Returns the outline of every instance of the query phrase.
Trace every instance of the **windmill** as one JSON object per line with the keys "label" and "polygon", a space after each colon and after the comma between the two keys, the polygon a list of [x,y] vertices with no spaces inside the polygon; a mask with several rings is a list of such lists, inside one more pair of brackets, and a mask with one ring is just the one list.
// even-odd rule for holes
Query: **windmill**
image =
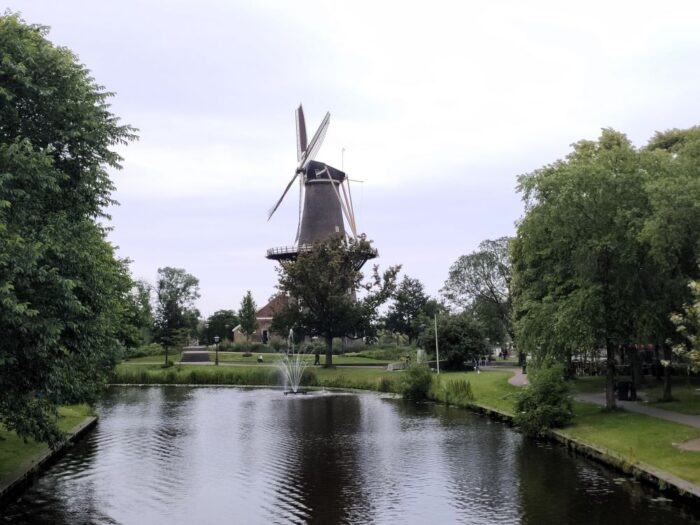
{"label": "windmill", "polygon": [[[269,249],[266,258],[275,260],[294,259],[300,251],[309,250],[315,241],[323,241],[335,235],[351,235],[354,239],[358,236],[350,186],[345,173],[325,163],[314,160],[321,146],[329,125],[330,113],[326,113],[318,129],[311,139],[307,141],[306,125],[302,105],[296,108],[297,166],[293,175],[280,198],[270,210],[268,216],[268,221],[279,207],[296,180],[299,179],[299,215],[295,245]],[[368,254],[368,259],[378,256],[375,251]],[[345,226],[346,222],[350,233],[347,233]]]}

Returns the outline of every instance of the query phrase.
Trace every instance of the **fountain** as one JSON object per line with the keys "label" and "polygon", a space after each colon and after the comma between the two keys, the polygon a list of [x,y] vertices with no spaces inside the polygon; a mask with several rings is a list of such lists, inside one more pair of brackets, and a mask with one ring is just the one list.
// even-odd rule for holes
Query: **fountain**
{"label": "fountain", "polygon": [[284,395],[306,393],[298,390],[302,379],[303,373],[308,364],[304,356],[299,352],[295,352],[294,338],[293,329],[290,329],[287,344],[287,349],[283,358],[276,363],[282,373],[284,380]]}

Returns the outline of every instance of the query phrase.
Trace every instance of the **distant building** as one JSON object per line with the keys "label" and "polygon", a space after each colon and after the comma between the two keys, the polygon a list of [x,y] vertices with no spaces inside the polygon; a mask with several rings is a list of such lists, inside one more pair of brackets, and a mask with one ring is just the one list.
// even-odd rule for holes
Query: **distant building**
{"label": "distant building", "polygon": [[273,317],[276,314],[286,307],[289,299],[285,294],[280,293],[275,296],[264,306],[256,313],[256,317],[258,324],[258,329],[257,331],[260,335],[260,342],[267,343],[270,337],[270,330]]}

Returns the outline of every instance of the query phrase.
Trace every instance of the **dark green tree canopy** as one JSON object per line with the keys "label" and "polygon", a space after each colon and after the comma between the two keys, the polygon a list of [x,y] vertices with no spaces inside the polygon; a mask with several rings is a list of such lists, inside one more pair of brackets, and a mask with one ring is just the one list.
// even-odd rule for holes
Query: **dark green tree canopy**
{"label": "dark green tree canopy", "polygon": [[296,260],[281,262],[278,270],[279,280],[278,289],[292,298],[282,315],[295,327],[308,335],[318,335],[326,340],[326,366],[332,366],[332,338],[344,336],[360,337],[376,322],[378,307],[389,299],[396,286],[396,276],[400,267],[390,267],[381,276],[376,265],[368,282],[363,282],[363,275],[359,270],[369,254],[374,252],[370,242],[363,238],[346,240],[340,237],[333,237],[327,241],[314,244],[311,250],[301,252]]}
{"label": "dark green tree canopy", "polygon": [[542,358],[549,355],[561,359],[582,348],[606,348],[610,367],[608,375],[608,405],[613,406],[612,380],[614,349],[627,342],[652,342],[663,346],[668,359],[671,347],[665,342],[677,336],[669,319],[671,312],[677,311],[688,296],[687,280],[696,272],[700,230],[700,180],[697,162],[692,160],[698,145],[696,130],[659,133],[644,150],[636,150],[624,135],[612,130],[604,130],[599,140],[578,142],[568,157],[520,178],[520,188],[526,204],[526,212],[512,246],[514,266],[512,286],[515,298],[517,343]]}
{"label": "dark green tree canopy", "polygon": [[225,310],[219,310],[207,318],[206,325],[204,332],[204,336],[206,344],[213,344],[215,335],[219,337],[221,341],[228,340],[231,338],[231,330],[235,328],[239,323],[237,314],[232,310]]}
{"label": "dark green tree canopy", "polygon": [[25,24],[16,14],[0,16],[0,331],[0,422],[17,433],[55,444],[61,437],[56,425],[57,404],[88,401],[96,395],[121,352],[126,303],[132,285],[126,263],[116,259],[112,246],[106,241],[104,228],[94,220],[104,214],[104,207],[111,202],[112,185],[105,169],[119,167],[120,157],[110,148],[134,138],[132,127],[120,125],[106,103],[111,94],[99,86],[68,49],[54,47],[46,38],[47,28]]}
{"label": "dark green tree canopy", "polygon": [[429,298],[424,292],[423,284],[419,280],[405,276],[399,284],[393,296],[393,304],[390,306],[385,319],[385,327],[392,332],[403,334],[407,336],[410,344],[420,335],[422,321],[421,314],[425,314],[425,308]]}

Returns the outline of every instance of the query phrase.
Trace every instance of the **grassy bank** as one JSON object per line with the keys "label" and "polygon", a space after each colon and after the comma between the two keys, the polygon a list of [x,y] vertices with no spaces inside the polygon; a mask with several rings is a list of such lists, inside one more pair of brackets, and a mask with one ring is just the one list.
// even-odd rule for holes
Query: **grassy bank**
{"label": "grassy bank", "polygon": [[[34,458],[49,449],[46,444],[30,440],[25,441],[18,437],[16,433],[7,430],[0,425],[0,480],[5,479]],[[88,417],[94,415],[92,409],[86,405],[63,406],[59,410],[60,419],[59,426],[62,431],[67,432],[82,422]]]}

